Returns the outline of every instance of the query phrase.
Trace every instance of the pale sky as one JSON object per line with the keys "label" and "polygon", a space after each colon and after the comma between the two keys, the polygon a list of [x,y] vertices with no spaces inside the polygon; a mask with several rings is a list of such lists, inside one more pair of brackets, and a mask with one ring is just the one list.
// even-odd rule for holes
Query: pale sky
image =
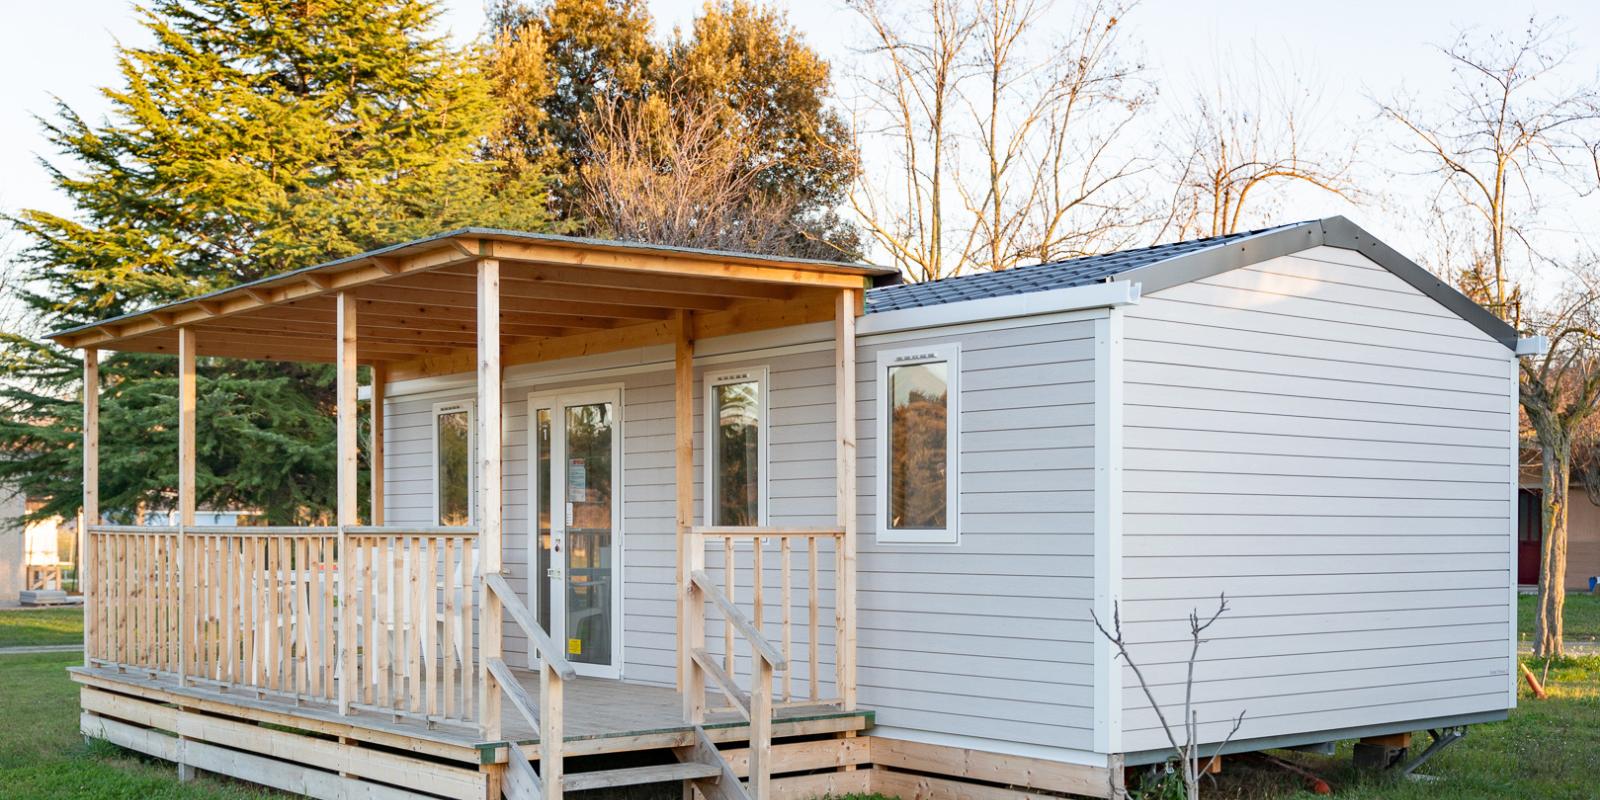
{"label": "pale sky", "polygon": [[[1266,0],[1148,0],[1126,16],[1127,35],[1141,47],[1150,76],[1163,92],[1179,92],[1215,73],[1222,60],[1259,51],[1276,60],[1288,60],[1320,78],[1323,106],[1329,118],[1360,134],[1378,130],[1369,96],[1391,97],[1401,86],[1424,97],[1448,79],[1447,67],[1433,45],[1448,43],[1459,29],[1516,30],[1533,14],[1562,17],[1580,46],[1578,74],[1595,75],[1600,61],[1600,2],[1527,3],[1474,0],[1433,3],[1357,0],[1336,4]],[[5,26],[0,26],[0,84],[0,209],[38,208],[56,212],[71,212],[34,158],[47,150],[33,114],[52,114],[51,96],[58,96],[91,120],[98,118],[106,107],[96,88],[117,82],[113,44],[145,41],[129,0],[61,0],[52,3],[8,3]],[[838,0],[778,0],[810,42],[846,72],[860,28]],[[1287,200],[1274,223],[1344,213],[1404,251],[1423,246],[1396,216],[1374,206],[1356,208],[1322,195],[1296,193]],[[447,26],[459,41],[476,37],[483,21],[482,0],[445,0]],[[693,18],[701,0],[649,0],[662,35]],[[1071,8],[1071,0],[1059,0],[1062,8]]]}

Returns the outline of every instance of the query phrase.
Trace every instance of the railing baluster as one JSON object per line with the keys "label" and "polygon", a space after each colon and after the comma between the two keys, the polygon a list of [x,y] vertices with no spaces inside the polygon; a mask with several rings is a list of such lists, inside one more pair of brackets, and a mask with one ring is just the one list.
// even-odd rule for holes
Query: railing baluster
{"label": "railing baluster", "polygon": [[[723,537],[724,548],[723,552],[725,573],[724,592],[730,600],[737,602],[736,587],[736,555],[733,537]],[[724,631],[724,648],[725,670],[730,675],[735,675],[736,665],[734,642],[734,627],[731,619],[725,618]]]}
{"label": "railing baluster", "polygon": [[[781,564],[782,634],[782,650],[784,657],[792,663],[792,580],[791,569],[792,551],[790,537],[781,537],[779,544]],[[781,689],[783,702],[789,702],[791,698],[791,678],[793,669],[783,671]]]}
{"label": "railing baluster", "polygon": [[819,659],[820,645],[818,641],[819,631],[819,607],[818,536],[807,537],[808,563],[808,603],[809,607],[808,630],[809,679],[810,699],[814,702],[820,699]]}

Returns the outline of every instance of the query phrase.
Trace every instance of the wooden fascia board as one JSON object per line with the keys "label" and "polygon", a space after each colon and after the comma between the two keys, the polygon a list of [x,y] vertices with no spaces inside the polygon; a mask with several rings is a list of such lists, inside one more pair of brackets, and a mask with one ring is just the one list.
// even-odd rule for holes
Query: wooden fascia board
{"label": "wooden fascia board", "polygon": [[[252,311],[271,305],[291,302],[378,282],[400,275],[416,273],[476,259],[478,255],[469,255],[452,239],[443,246],[409,256],[399,257],[386,268],[369,259],[337,272],[320,273],[318,282],[327,284],[323,289],[311,284],[306,273],[290,274],[264,284],[240,287],[209,297],[132,317],[116,323],[117,335],[109,336],[103,332],[110,325],[102,325],[59,338],[63,344],[75,348],[107,346],[117,341],[162,330]],[[386,271],[394,268],[397,261],[399,271]]]}
{"label": "wooden fascia board", "polygon": [[503,260],[593,267],[618,270],[794,285],[865,289],[870,287],[870,277],[862,272],[791,266],[755,264],[698,256],[674,255],[591,249],[543,243],[495,242],[494,255]]}

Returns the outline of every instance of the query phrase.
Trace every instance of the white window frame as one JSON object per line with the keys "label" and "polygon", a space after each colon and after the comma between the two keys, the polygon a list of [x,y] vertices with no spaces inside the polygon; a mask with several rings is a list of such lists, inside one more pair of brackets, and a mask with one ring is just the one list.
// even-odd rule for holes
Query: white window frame
{"label": "white window frame", "polygon": [[[959,472],[960,420],[960,343],[945,343],[878,351],[876,358],[876,408],[879,425],[875,443],[876,541],[888,544],[923,544],[956,545],[960,542]],[[938,529],[891,529],[889,525],[890,472],[889,449],[892,422],[890,380],[890,368],[943,361],[947,366],[946,526]]]}
{"label": "white window frame", "polygon": [[715,386],[753,381],[758,383],[758,525],[766,526],[769,519],[769,485],[770,481],[769,458],[770,418],[770,369],[765,364],[749,367],[708,372],[703,375],[703,426],[704,430],[702,519],[705,526],[716,525],[713,514],[716,507],[713,452],[715,446],[716,422]]}
{"label": "white window frame", "polygon": [[431,502],[431,525],[440,526],[440,494],[439,475],[440,459],[438,437],[439,418],[443,415],[465,411],[467,415],[468,447],[468,491],[469,495],[467,527],[476,525],[478,497],[478,480],[476,458],[478,433],[476,425],[475,402],[470,400],[459,400],[435,403],[432,408],[430,432]]}

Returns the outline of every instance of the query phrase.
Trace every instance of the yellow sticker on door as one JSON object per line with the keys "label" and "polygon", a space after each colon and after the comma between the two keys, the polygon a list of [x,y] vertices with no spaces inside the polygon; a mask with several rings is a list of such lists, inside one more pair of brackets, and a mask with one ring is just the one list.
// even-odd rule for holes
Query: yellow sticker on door
{"label": "yellow sticker on door", "polygon": [[578,638],[569,638],[567,644],[567,655],[582,655],[582,640]]}

